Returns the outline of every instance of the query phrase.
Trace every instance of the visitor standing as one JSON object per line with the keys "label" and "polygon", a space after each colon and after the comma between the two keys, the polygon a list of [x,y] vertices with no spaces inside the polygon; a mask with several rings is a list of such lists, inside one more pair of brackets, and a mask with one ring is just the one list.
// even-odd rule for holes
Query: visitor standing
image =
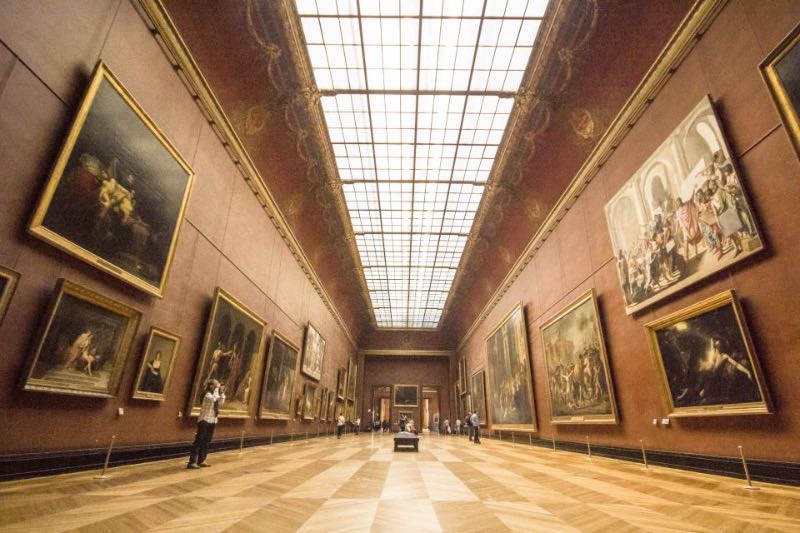
{"label": "visitor standing", "polygon": [[209,379],[206,384],[205,393],[202,400],[195,438],[192,447],[187,468],[190,469],[196,469],[211,466],[205,462],[208,451],[208,447],[212,439],[218,418],[219,412],[219,407],[224,403],[225,399],[224,389],[216,379]]}
{"label": "visitor standing", "polygon": [[337,420],[337,439],[340,438],[344,430],[345,424],[345,419],[344,415],[340,413],[340,414]]}
{"label": "visitor standing", "polygon": [[480,438],[479,429],[480,423],[478,415],[476,410],[474,410],[472,415],[470,419],[471,421],[471,429],[473,433],[473,442],[476,444],[480,444]]}

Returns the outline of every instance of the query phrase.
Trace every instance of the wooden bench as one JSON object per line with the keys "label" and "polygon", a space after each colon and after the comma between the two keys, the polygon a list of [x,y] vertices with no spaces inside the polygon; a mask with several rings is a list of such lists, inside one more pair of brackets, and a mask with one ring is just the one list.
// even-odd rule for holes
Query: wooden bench
{"label": "wooden bench", "polygon": [[399,447],[403,447],[407,448],[409,447],[413,448],[415,452],[418,452],[419,436],[409,432],[400,432],[395,435],[394,440],[394,451],[398,451]]}

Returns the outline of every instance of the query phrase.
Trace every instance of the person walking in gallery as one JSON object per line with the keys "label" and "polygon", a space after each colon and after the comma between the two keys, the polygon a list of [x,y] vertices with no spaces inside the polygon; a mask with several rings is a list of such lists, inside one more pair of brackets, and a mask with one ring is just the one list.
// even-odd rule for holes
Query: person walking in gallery
{"label": "person walking in gallery", "polygon": [[465,418],[465,424],[467,428],[467,431],[469,439],[471,442],[473,440],[474,430],[473,432],[472,420],[470,415],[469,412]]}
{"label": "person walking in gallery", "polygon": [[476,410],[474,410],[470,418],[471,424],[470,428],[473,434],[473,439],[474,444],[480,444],[480,433],[479,435],[480,423],[479,418]]}
{"label": "person walking in gallery", "polygon": [[359,435],[360,430],[360,426],[361,422],[360,417],[357,417],[354,424],[354,430],[356,435]]}
{"label": "person walking in gallery", "polygon": [[191,451],[187,468],[190,469],[196,469],[211,466],[205,462],[208,451],[208,447],[212,439],[218,418],[220,406],[224,404],[225,400],[224,387],[220,387],[220,382],[215,379],[209,379],[206,384],[205,393],[202,400],[201,409],[198,418],[197,430]]}
{"label": "person walking in gallery", "polygon": [[341,436],[344,430],[346,421],[344,416],[341,412],[337,420],[337,439],[341,438]]}
{"label": "person walking in gallery", "polygon": [[445,434],[450,435],[451,433],[451,429],[449,419],[445,419],[444,424]]}
{"label": "person walking in gallery", "polygon": [[456,419],[456,427],[455,434],[457,435],[461,435],[461,430],[462,422],[459,417],[459,419]]}

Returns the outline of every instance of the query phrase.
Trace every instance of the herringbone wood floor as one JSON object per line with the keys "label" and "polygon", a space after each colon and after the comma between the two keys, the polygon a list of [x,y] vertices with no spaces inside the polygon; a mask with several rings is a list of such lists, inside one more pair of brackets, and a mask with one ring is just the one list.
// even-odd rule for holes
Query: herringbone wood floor
{"label": "herringbone wood floor", "polygon": [[800,531],[800,489],[763,484],[758,491],[745,490],[743,481],[658,467],[647,472],[638,464],[519,445],[485,439],[480,447],[463,438],[423,436],[419,452],[393,452],[390,436],[364,434],[338,440],[327,438],[246,449],[244,455],[229,451],[210,455],[211,469],[185,470],[185,460],[171,460],[112,469],[108,480],[93,480],[96,473],[80,473],[0,484],[0,531],[77,531],[122,533],[132,531],[326,531],[488,531]]}

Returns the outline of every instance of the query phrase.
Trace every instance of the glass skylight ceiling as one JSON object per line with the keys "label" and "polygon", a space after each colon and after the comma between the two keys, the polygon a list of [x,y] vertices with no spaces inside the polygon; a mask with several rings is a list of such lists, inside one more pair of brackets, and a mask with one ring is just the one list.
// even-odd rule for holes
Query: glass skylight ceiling
{"label": "glass skylight ceiling", "polygon": [[378,327],[433,328],[437,326],[514,102],[547,4],[547,0],[296,0],[317,86],[323,93],[322,104]]}

